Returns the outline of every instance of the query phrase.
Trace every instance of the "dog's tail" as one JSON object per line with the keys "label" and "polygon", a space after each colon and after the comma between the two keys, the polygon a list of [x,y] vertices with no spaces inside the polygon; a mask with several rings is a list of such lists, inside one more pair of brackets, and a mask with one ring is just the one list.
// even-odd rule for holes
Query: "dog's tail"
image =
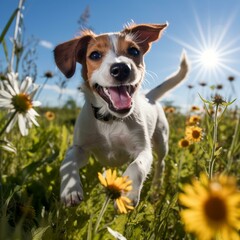
{"label": "dog's tail", "polygon": [[167,79],[161,84],[146,94],[146,97],[150,100],[148,101],[153,103],[155,102],[160,98],[167,92],[179,84],[186,76],[188,72],[189,67],[187,59],[185,52],[183,52],[182,55],[181,59],[180,68],[175,74]]}

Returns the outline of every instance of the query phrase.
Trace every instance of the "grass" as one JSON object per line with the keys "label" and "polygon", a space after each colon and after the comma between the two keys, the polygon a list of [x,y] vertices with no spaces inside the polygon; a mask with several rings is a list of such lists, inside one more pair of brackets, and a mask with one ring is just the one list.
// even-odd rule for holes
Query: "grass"
{"label": "grass", "polygon": [[[84,202],[77,207],[71,208],[66,208],[59,202],[59,188],[60,184],[59,173],[59,168],[67,149],[72,142],[74,121],[79,111],[68,109],[46,109],[38,109],[41,115],[39,119],[40,127],[32,129],[28,137],[22,138],[16,129],[6,136],[16,148],[17,154],[1,151],[1,182],[0,239],[87,239],[88,233],[95,222],[106,197],[97,177],[97,172],[102,172],[103,168],[92,156],[87,166],[80,170],[85,196]],[[177,112],[167,114],[171,129],[169,144],[170,148],[166,161],[163,185],[158,193],[151,191],[151,173],[145,183],[141,195],[141,201],[138,207],[128,214],[118,214],[111,203],[108,207],[100,224],[99,230],[93,239],[114,239],[108,232],[106,228],[108,226],[119,232],[128,239],[195,239],[193,235],[187,234],[184,230],[184,226],[180,218],[179,212],[181,208],[178,201],[178,194],[181,190],[183,185],[188,182],[194,177],[207,170],[212,148],[213,119],[206,114],[201,114],[201,121],[199,126],[204,129],[204,136],[201,142],[195,143],[186,148],[179,148],[178,142],[184,135],[186,123],[186,115]],[[218,125],[218,136],[217,147],[218,153],[215,160],[214,173],[220,173],[226,171],[240,180],[240,144],[233,136],[239,133],[239,125],[237,125],[237,116],[233,110],[227,110]],[[49,110],[55,113],[55,119],[51,121],[46,120],[44,113]],[[117,172],[122,173],[126,166],[122,166]]]}

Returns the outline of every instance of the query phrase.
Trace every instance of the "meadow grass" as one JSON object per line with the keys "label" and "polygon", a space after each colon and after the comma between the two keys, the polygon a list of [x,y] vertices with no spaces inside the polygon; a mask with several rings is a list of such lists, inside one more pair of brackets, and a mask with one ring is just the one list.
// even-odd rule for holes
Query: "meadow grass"
{"label": "meadow grass", "polygon": [[[22,137],[16,128],[6,136],[16,148],[16,154],[1,150],[1,202],[0,239],[87,239],[90,231],[96,220],[106,197],[97,177],[97,172],[102,172],[103,168],[93,156],[89,159],[89,164],[80,171],[86,198],[78,207],[66,208],[59,202],[59,188],[60,184],[59,173],[60,164],[64,157],[66,151],[72,142],[74,122],[79,110],[65,109],[51,109],[39,108],[41,116],[39,119],[40,127],[32,129],[27,137]],[[183,184],[190,182],[193,177],[198,177],[201,172],[207,172],[210,159],[212,153],[214,118],[204,112],[199,115],[201,120],[198,125],[203,129],[203,137],[201,141],[192,144],[184,148],[179,147],[178,142],[185,135],[185,131],[187,119],[186,115],[179,112],[166,113],[171,129],[169,143],[169,153],[165,160],[166,164],[163,183],[160,192],[154,192],[151,188],[152,173],[148,178],[143,187],[140,204],[132,211],[127,214],[118,214],[112,203],[109,204],[101,222],[99,229],[93,239],[114,239],[106,229],[107,225],[129,239],[195,239],[193,235],[186,233],[179,214],[181,207],[178,200],[178,195],[181,191]],[[239,134],[238,116],[234,110],[227,110],[218,124],[218,137],[215,157],[214,174],[226,172],[240,180],[239,167],[240,150],[239,141],[235,139]],[[47,111],[55,112],[55,118],[50,121],[44,116]],[[116,169],[120,175],[126,166]]]}

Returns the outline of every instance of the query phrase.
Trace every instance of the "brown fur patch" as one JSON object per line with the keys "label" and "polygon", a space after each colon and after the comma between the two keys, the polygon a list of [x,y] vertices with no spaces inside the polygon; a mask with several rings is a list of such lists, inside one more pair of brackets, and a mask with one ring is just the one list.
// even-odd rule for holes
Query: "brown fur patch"
{"label": "brown fur patch", "polygon": [[[143,56],[142,51],[140,47],[137,43],[131,40],[127,36],[123,36],[121,35],[118,40],[118,55],[123,55],[127,57],[132,59],[135,63],[137,67],[138,67],[142,66]],[[133,47],[139,50],[140,52],[139,56],[134,57],[128,53],[128,49]]]}
{"label": "brown fur patch", "polygon": [[[108,35],[100,35],[91,39],[91,40],[88,45],[86,55],[86,67],[82,70],[84,75],[87,77],[85,80],[89,80],[95,70],[100,68],[101,65],[104,58],[111,47],[111,45],[109,41]],[[89,57],[93,51],[94,52],[95,51],[99,52],[102,56],[101,58],[97,60],[93,60],[89,58]]]}

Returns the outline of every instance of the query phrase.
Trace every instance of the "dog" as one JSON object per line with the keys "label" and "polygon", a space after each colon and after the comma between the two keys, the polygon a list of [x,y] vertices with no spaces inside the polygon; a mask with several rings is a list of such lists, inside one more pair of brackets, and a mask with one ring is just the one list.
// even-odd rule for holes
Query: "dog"
{"label": "dog", "polygon": [[186,77],[188,70],[188,64],[184,53],[181,60],[180,68],[175,74],[160,85],[144,95],[139,89],[144,79],[145,71],[144,56],[150,49],[153,42],[158,40],[168,25],[169,24],[134,24],[126,26],[122,31],[114,33],[96,34],[90,30],[84,30],[80,36],[56,46],[54,50],[54,56],[56,64],[62,73],[68,78],[74,75],[77,62],[82,65],[81,73],[84,81],[82,87],[85,97],[85,103],[79,115],[75,125],[73,145],[68,150],[60,168],[61,184],[61,201],[67,206],[77,206],[83,199],[83,190],[79,175],[79,169],[84,167],[88,163],[89,155],[93,154],[104,166],[117,167],[129,162],[129,164],[123,175],[128,176],[132,183],[133,189],[127,195],[135,206],[139,203],[141,189],[146,178],[150,172],[153,160],[152,149],[156,152],[158,158],[153,181],[158,184],[164,164],[164,159],[168,151],[169,126],[163,110],[157,100],[165,93],[177,85]]}

